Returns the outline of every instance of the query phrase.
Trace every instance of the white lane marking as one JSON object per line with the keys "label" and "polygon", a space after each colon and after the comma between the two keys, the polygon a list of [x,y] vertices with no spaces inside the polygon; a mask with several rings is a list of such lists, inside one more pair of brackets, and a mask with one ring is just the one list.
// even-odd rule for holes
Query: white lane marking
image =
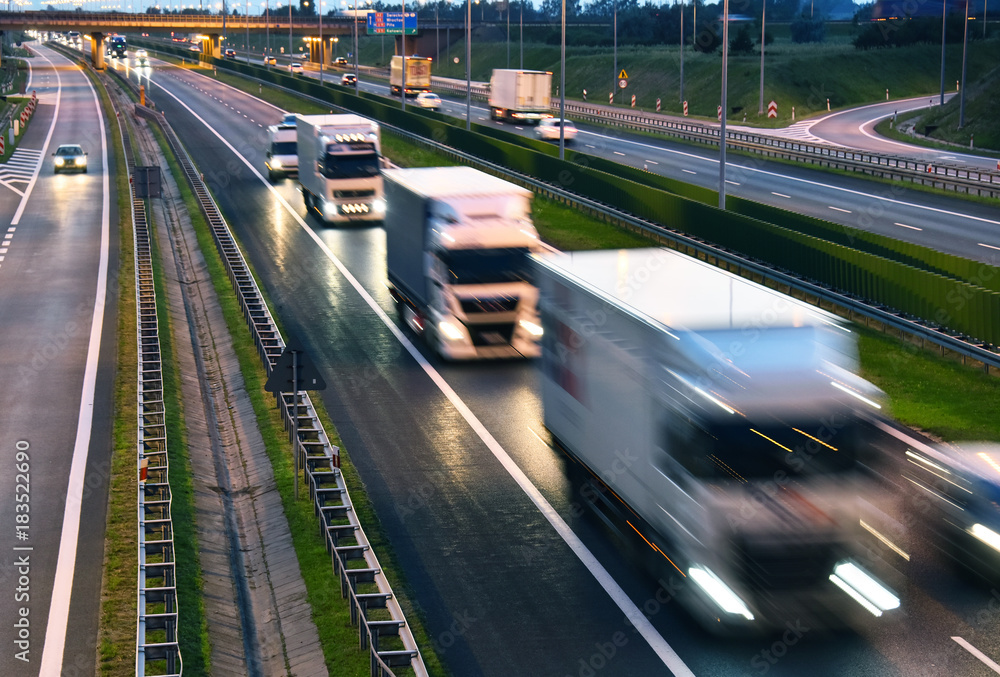
{"label": "white lane marking", "polygon": [[1000,674],[1000,665],[999,665],[983,653],[964,639],[962,637],[952,636],[951,639],[961,646],[995,672]]}
{"label": "white lane marking", "polygon": [[613,151],[614,154],[621,156],[625,156],[625,153],[620,152],[616,151]]}
{"label": "white lane marking", "polygon": [[171,91],[161,87],[215,136],[256,175],[327,257],[452,404],[554,529],[594,577],[671,672],[677,677],[694,677],[693,673],[659,633],[643,612],[633,602],[580,539],[446,381],[407,338],[328,246],[264,176],[219,133]]}
{"label": "white lane marking", "polygon": [[654,165],[658,165],[659,163],[655,161],[650,160],[646,159],[648,160],[644,160],[644,162],[650,164]]}
{"label": "white lane marking", "polygon": [[[1000,225],[1000,221],[961,213],[920,204],[913,203],[811,180],[786,175],[745,165],[738,165],[742,170],[785,180],[828,189],[848,194],[882,201],[886,203],[921,209],[940,214],[968,219],[989,224]],[[620,144],[630,144],[709,163],[718,164],[718,158],[707,158],[695,154],[657,146],[623,138],[616,138],[615,141]],[[580,129],[580,134],[589,134],[600,137],[602,135]]]}
{"label": "white lane marking", "polygon": [[7,249],[7,248],[0,247],[0,254],[6,254],[8,250]]}
{"label": "white lane marking", "polygon": [[828,206],[829,209],[849,214],[852,213],[850,210],[848,210],[833,206]]}
{"label": "white lane marking", "polygon": [[107,290],[110,242],[110,176],[108,170],[108,147],[103,113],[98,95],[89,78],[85,78],[92,95],[99,123],[103,164],[100,259],[87,356],[73,455],[69,473],[58,556],[54,578],[39,674],[56,675],[61,674],[77,555],[83,496],[95,404],[96,382]]}
{"label": "white lane marking", "polygon": [[589,148],[592,148],[596,149],[596,145],[586,144],[584,145]]}
{"label": "white lane marking", "polygon": [[682,169],[683,172],[695,175],[697,174],[697,172],[690,170],[686,169]]}
{"label": "white lane marking", "polygon": [[742,184],[739,183],[734,181],[728,180],[726,180],[726,183],[729,184],[738,186]]}
{"label": "white lane marking", "polygon": [[983,243],[976,243],[980,246],[993,249],[1000,250],[1000,247]]}
{"label": "white lane marking", "polygon": [[894,222],[894,225],[914,230],[918,231],[922,231],[924,229],[917,227],[916,227],[901,223],[897,222]]}
{"label": "white lane marking", "polygon": [[[17,225],[30,197],[38,177],[42,162],[38,162],[22,194],[22,197],[14,216],[11,221],[11,225]],[[57,122],[61,105],[61,77],[56,69],[57,86],[55,107],[52,121],[44,142],[43,146],[39,152],[39,157],[46,155]],[[55,69],[54,65],[51,60],[43,54],[39,53],[39,56],[46,60],[49,66]]]}
{"label": "white lane marking", "polygon": [[772,191],[772,193],[770,194],[780,197],[788,199],[791,199],[791,196],[784,194]]}

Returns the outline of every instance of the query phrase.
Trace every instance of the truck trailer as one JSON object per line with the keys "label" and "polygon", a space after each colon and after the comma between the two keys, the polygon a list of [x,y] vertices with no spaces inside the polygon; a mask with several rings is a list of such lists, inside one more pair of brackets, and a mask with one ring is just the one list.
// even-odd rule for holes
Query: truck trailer
{"label": "truck trailer", "polygon": [[494,69],[492,73],[490,84],[489,102],[492,119],[537,124],[540,120],[551,117],[551,106],[550,102],[552,73],[543,71],[504,69]]}
{"label": "truck trailer", "polygon": [[[406,56],[405,93],[407,97],[416,97],[420,92],[431,92],[431,73],[432,59],[427,57],[414,56]],[[400,55],[393,55],[390,61],[390,88],[392,95],[398,96],[404,86],[402,64],[404,58]]]}
{"label": "truck trailer", "polygon": [[385,207],[381,169],[382,161],[378,123],[353,114],[338,115],[296,115],[296,126],[298,178],[307,210],[314,212],[326,223],[339,223],[355,221],[379,221],[384,217]]}
{"label": "truck trailer", "polygon": [[865,463],[874,458],[872,417],[882,408],[880,390],[856,375],[855,338],[836,316],[698,260],[663,248],[532,255],[543,330],[541,369],[544,422],[554,441],[599,477],[598,487],[625,504],[621,511],[663,557],[657,561],[683,583],[681,600],[704,626],[719,633],[770,632],[792,618],[812,627],[833,627],[891,614],[901,603],[892,586],[899,585],[898,562],[873,557],[863,528],[885,514]]}
{"label": "truck trailer", "polygon": [[440,167],[384,170],[387,209],[385,222],[388,282],[401,322],[426,340],[444,359],[468,359],[537,357],[541,332],[537,311],[537,290],[530,279],[528,255],[541,249],[538,236],[531,220],[530,191],[469,167]]}

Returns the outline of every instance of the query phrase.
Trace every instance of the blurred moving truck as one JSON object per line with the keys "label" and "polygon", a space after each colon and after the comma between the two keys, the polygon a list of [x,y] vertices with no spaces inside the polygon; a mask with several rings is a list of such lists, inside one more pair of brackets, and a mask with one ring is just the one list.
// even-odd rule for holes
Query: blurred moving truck
{"label": "blurred moving truck", "polygon": [[884,570],[862,545],[865,498],[875,490],[861,463],[871,455],[872,428],[865,420],[879,409],[880,391],[856,375],[855,338],[835,316],[693,258],[661,248],[532,255],[544,332],[541,363],[544,423],[559,444],[589,468],[630,510],[621,511],[654,547],[653,556],[684,585],[681,599],[708,629],[719,632],[770,631],[793,618],[810,627],[836,626],[884,614],[899,606],[899,598],[870,569]]}
{"label": "blurred moving truck", "polygon": [[433,168],[391,169],[384,171],[387,208],[385,221],[388,280],[401,322],[426,340],[445,359],[537,357],[541,332],[537,311],[537,290],[530,277],[528,255],[540,250],[539,238],[530,218],[531,191],[466,166]]}
{"label": "blurred moving truck", "polygon": [[491,74],[489,102],[492,119],[522,122],[537,124],[540,120],[551,117],[551,72],[507,69],[494,69]]}
{"label": "blurred moving truck", "polygon": [[296,126],[292,125],[279,124],[268,127],[268,146],[265,163],[270,181],[274,181],[281,178],[298,173],[297,137]]}
{"label": "blurred moving truck", "polygon": [[315,212],[324,222],[333,223],[382,220],[384,213],[383,184],[380,172],[382,161],[378,123],[353,114],[338,115],[296,115],[296,125],[298,177],[307,210]]}
{"label": "blurred moving truck", "polygon": [[[431,73],[432,59],[427,57],[413,56],[406,56],[405,92],[407,97],[416,97],[420,92],[431,92]],[[400,55],[393,55],[390,62],[390,86],[392,95],[398,96],[404,86],[402,64],[404,58]]]}

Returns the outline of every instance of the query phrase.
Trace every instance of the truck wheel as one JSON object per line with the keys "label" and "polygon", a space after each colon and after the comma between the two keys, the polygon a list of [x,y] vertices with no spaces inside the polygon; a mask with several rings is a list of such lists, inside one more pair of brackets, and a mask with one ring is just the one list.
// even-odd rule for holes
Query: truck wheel
{"label": "truck wheel", "polygon": [[308,191],[303,191],[303,197],[304,201],[307,211],[312,210],[312,202],[311,195]]}

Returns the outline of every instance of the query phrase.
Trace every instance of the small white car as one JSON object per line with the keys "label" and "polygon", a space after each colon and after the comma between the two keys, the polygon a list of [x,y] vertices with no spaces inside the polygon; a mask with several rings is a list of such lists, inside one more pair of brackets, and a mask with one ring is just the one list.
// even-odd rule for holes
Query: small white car
{"label": "small white car", "polygon": [[147,51],[143,49],[138,49],[134,54],[134,59],[137,66],[149,66]]}
{"label": "small white car", "polygon": [[536,128],[536,133],[538,137],[544,140],[553,140],[558,141],[560,137],[560,127],[562,127],[565,141],[570,142],[577,136],[577,130],[573,122],[569,120],[562,120],[558,118],[547,118],[540,121]]}
{"label": "small white car", "polygon": [[420,92],[415,99],[415,104],[420,107],[432,110],[438,110],[441,105],[441,99],[437,94],[430,92]]}
{"label": "small white car", "polygon": [[289,64],[289,70],[290,74],[295,75],[302,75],[304,72],[303,63],[296,61],[294,61]]}

